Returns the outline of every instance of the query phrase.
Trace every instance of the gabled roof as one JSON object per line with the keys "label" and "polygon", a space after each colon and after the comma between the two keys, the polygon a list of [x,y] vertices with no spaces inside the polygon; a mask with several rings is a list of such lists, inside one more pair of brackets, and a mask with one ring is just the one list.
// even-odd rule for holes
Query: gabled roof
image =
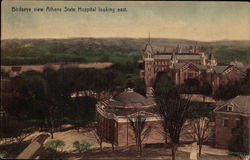
{"label": "gabled roof", "polygon": [[232,65],[229,65],[225,66],[214,66],[213,69],[216,73],[222,73],[226,71],[228,69],[233,68],[238,70],[242,72],[245,72],[246,68],[240,68]]}
{"label": "gabled roof", "polygon": [[174,66],[175,69],[178,70],[179,70],[185,67],[186,66],[193,66],[194,67],[198,70],[203,70],[207,69],[206,66],[193,63],[175,63]]}
{"label": "gabled roof", "polygon": [[[216,104],[217,107],[213,110],[216,112],[219,111],[224,112],[239,113],[246,114],[250,114],[250,95],[241,95],[226,101],[218,101]],[[227,111],[227,106],[232,106],[233,108],[233,110],[231,111]]]}
{"label": "gabled roof", "polygon": [[228,66],[214,66],[213,69],[216,73],[223,73],[225,70],[226,68],[227,70]]}

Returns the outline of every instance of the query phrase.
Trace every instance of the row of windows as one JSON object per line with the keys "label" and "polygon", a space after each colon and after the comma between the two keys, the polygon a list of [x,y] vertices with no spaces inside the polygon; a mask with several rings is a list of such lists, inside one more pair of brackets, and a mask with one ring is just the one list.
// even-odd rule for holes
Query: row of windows
{"label": "row of windows", "polygon": [[155,61],[155,65],[168,65],[168,62],[166,61]]}
{"label": "row of windows", "polygon": [[156,73],[158,71],[163,71],[167,69],[167,67],[156,67],[155,69]]}

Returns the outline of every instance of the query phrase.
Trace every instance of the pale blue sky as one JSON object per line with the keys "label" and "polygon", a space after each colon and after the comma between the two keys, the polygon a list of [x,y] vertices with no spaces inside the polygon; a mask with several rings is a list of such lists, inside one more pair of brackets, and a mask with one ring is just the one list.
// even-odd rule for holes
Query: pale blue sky
{"label": "pale blue sky", "polygon": [[[37,1],[2,1],[2,20],[1,25],[2,39],[13,38],[59,38],[82,37],[127,37],[140,38],[147,37],[150,31],[151,37],[188,39],[205,41],[222,40],[228,39],[233,40],[249,40],[249,25],[250,17],[249,3],[245,2],[165,2],[161,1],[153,2],[125,2],[119,1],[101,2],[97,1],[93,2],[75,1],[68,2],[64,1]],[[42,7],[46,8],[47,6],[56,7],[62,7],[66,6],[71,7],[94,7],[127,8],[128,12],[122,13],[102,13],[98,12],[92,13],[78,12],[68,13],[64,12],[56,13],[46,12],[38,13],[32,12],[28,13],[16,12],[11,12],[11,7]]]}

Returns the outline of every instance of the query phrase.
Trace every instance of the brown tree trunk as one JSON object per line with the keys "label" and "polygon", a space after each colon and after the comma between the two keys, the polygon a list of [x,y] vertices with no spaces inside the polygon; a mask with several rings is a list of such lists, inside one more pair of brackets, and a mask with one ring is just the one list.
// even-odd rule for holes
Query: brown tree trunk
{"label": "brown tree trunk", "polygon": [[100,150],[103,151],[102,144],[102,140],[101,138],[100,145]]}
{"label": "brown tree trunk", "polygon": [[50,129],[51,135],[51,139],[55,138],[54,137],[53,135],[54,129],[54,122],[52,118],[51,119],[51,131]]}
{"label": "brown tree trunk", "polygon": [[112,141],[112,151],[114,151],[114,143]]}
{"label": "brown tree trunk", "polygon": [[53,134],[53,130],[52,126],[50,131],[51,137],[52,140],[54,138]]}
{"label": "brown tree trunk", "polygon": [[199,144],[199,157],[201,157],[202,144]]}
{"label": "brown tree trunk", "polygon": [[177,148],[177,144],[176,143],[172,143],[172,160],[175,160]]}
{"label": "brown tree trunk", "polygon": [[140,158],[142,154],[142,146],[141,135],[139,134],[138,142],[139,152]]}

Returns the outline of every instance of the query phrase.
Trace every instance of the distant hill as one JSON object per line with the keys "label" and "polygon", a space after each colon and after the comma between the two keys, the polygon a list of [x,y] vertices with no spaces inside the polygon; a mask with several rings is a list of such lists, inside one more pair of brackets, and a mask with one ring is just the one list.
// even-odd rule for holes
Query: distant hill
{"label": "distant hill", "polygon": [[[56,62],[95,62],[93,61],[102,62],[120,62],[135,61],[141,58],[142,52],[148,39],[122,38],[72,38],[68,39],[13,39],[1,40],[1,65],[28,64],[42,64]],[[245,63],[245,64],[249,64],[250,52],[249,45],[250,41],[239,41],[223,40],[225,41],[207,42],[197,42],[199,47],[201,47],[206,53],[210,52],[214,53],[216,58],[223,63],[228,63],[236,59]],[[151,38],[151,43],[153,47],[154,51],[171,51],[179,43],[184,50],[190,46],[195,45],[196,41],[179,39]]]}

